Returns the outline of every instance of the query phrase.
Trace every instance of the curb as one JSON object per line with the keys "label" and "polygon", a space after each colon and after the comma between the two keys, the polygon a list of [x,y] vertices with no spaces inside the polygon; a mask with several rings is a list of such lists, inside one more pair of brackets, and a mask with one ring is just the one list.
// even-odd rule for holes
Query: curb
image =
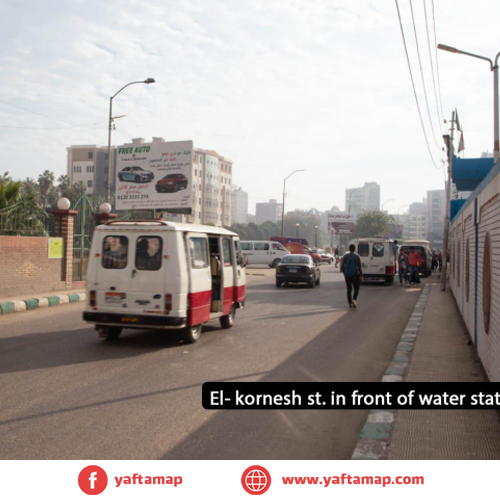
{"label": "curb", "polygon": [[[366,422],[360,434],[354,451],[350,460],[383,460],[388,458],[389,446],[390,439],[395,426],[397,410],[370,410]],[[405,329],[396,348],[392,361],[382,377],[382,382],[405,382],[408,373],[411,357],[420,328],[426,304],[432,287],[427,284],[423,288]]]}
{"label": "curb", "polygon": [[23,312],[40,308],[62,305],[85,300],[86,294],[84,293],[77,294],[67,294],[37,298],[31,298],[22,300],[14,301],[0,302],[0,315],[1,315],[19,312]]}

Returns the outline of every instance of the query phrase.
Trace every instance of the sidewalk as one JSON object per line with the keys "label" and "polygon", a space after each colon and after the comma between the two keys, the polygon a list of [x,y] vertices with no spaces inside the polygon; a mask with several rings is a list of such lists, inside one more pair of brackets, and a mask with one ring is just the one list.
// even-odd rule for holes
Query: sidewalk
{"label": "sidewalk", "polygon": [[[494,410],[402,410],[398,411],[372,411],[369,415],[352,459],[401,459],[408,460],[431,459],[500,459],[500,422],[498,413]],[[488,382],[450,290],[442,293],[437,277],[423,279],[423,290],[391,364],[383,378],[385,382]]]}

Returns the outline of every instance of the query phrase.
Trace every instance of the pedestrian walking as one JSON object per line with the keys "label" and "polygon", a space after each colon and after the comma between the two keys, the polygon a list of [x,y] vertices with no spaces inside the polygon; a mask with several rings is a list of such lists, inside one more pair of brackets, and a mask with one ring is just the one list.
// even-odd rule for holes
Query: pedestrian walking
{"label": "pedestrian walking", "polygon": [[339,254],[340,250],[338,245],[335,249],[334,253],[335,261],[335,267],[338,267],[339,259]]}
{"label": "pedestrian walking", "polygon": [[396,260],[398,259],[399,246],[398,245],[398,240],[394,240],[392,245],[392,249],[395,261]]}
{"label": "pedestrian walking", "polygon": [[414,250],[416,249],[412,246],[410,249],[410,253],[408,257],[410,266],[410,274],[409,278],[410,286],[415,286],[420,284],[419,273],[419,269],[422,263],[422,259],[419,253]]}
{"label": "pedestrian walking", "polygon": [[[357,308],[357,299],[359,292],[360,283],[362,279],[362,269],[360,256],[355,253],[355,245],[351,244],[349,247],[349,252],[342,257],[340,271],[344,274],[347,290],[347,297],[350,308]],[[351,294],[354,287],[354,295]]]}
{"label": "pedestrian walking", "polygon": [[437,254],[438,264],[438,271],[441,272],[442,268],[442,253],[440,249]]}
{"label": "pedestrian walking", "polygon": [[432,252],[432,265],[431,269],[433,272],[438,270],[438,255],[435,249],[433,249]]}
{"label": "pedestrian walking", "polygon": [[404,250],[400,250],[398,257],[398,268],[399,274],[400,286],[403,286],[403,282],[409,286],[408,277],[408,272],[410,267],[409,258],[407,254],[406,254]]}

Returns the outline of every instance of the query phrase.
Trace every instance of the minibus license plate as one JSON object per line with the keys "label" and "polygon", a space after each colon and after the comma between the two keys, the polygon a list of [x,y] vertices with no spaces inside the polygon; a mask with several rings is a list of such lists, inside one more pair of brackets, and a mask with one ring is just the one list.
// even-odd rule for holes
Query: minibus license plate
{"label": "minibus license plate", "polygon": [[288,272],[295,273],[299,270],[296,268],[289,268],[288,270],[290,271]]}
{"label": "minibus license plate", "polygon": [[125,294],[124,293],[110,292],[106,292],[105,295],[105,302],[108,303],[119,303],[125,298]]}

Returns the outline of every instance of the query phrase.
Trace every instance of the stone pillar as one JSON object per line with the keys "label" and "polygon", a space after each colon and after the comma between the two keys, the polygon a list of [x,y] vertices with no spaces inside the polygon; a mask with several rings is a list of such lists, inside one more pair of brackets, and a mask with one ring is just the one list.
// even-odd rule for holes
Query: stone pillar
{"label": "stone pillar", "polygon": [[73,273],[73,247],[74,225],[74,218],[78,213],[78,211],[72,210],[52,210],[51,212],[54,217],[56,237],[62,237],[64,242],[62,269],[62,278],[65,282],[65,289],[72,289]]}
{"label": "stone pillar", "polygon": [[105,224],[114,219],[117,217],[117,214],[107,213],[96,213],[95,216],[97,220],[99,225]]}

